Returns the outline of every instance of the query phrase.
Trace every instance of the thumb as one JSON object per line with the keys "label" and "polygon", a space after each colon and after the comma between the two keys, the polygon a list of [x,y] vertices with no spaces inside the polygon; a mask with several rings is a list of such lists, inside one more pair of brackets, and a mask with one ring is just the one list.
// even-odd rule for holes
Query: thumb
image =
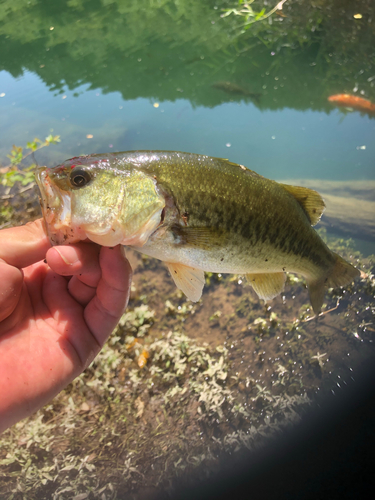
{"label": "thumb", "polygon": [[18,268],[23,268],[41,260],[45,257],[47,250],[52,246],[47,236],[43,219],[37,219],[36,221],[25,224],[27,225],[6,229],[0,230],[0,258],[8,264]]}

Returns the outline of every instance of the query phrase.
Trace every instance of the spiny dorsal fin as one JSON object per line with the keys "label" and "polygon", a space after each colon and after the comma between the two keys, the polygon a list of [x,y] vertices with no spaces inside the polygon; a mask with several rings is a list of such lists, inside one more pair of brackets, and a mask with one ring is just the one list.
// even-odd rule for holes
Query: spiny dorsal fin
{"label": "spiny dorsal fin", "polygon": [[303,209],[307,215],[309,219],[312,226],[318,223],[324,211],[325,207],[325,203],[320,194],[313,190],[308,188],[297,186],[293,186],[280,183],[281,186],[287,191],[296,199]]}
{"label": "spiny dorsal fin", "polygon": [[168,268],[171,275],[177,287],[185,294],[187,298],[194,302],[196,302],[200,299],[205,282],[204,271],[186,266],[178,263],[167,263]]}
{"label": "spiny dorsal fin", "polygon": [[259,297],[264,300],[270,300],[280,294],[284,289],[285,282],[286,276],[284,272],[280,272],[278,273],[262,273],[246,274],[246,278],[253,288]]}

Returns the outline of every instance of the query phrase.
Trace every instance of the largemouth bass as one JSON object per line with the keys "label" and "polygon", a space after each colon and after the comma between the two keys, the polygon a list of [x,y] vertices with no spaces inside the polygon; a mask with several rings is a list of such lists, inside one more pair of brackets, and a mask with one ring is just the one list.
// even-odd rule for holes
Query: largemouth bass
{"label": "largemouth bass", "polygon": [[165,262],[176,285],[194,302],[200,299],[204,284],[204,272],[244,274],[260,298],[270,300],[283,291],[286,272],[300,273],[306,279],[314,313],[319,314],[323,301],[325,288],[344,286],[360,274],[357,269],[329,249],[312,227],[319,221],[325,206],[319,194],[311,189],[286,185],[265,178],[241,165],[222,159],[187,153],[163,151],[133,151],[75,157],[53,168],[39,168],[35,176],[41,192],[42,209],[52,244],[67,244],[87,239],[104,246],[127,245],[145,254]]}

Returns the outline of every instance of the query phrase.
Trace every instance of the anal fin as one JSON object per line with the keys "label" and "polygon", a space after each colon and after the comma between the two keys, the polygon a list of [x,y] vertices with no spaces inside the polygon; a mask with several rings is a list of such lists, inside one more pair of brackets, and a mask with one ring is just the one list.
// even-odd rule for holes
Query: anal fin
{"label": "anal fin", "polygon": [[277,273],[256,273],[246,274],[246,278],[253,288],[259,297],[264,300],[270,300],[280,294],[284,289],[285,282],[286,276],[284,272],[279,272]]}
{"label": "anal fin", "polygon": [[177,263],[167,263],[168,268],[171,275],[177,287],[185,294],[187,298],[196,303],[201,297],[205,281],[204,271],[190,267]]}

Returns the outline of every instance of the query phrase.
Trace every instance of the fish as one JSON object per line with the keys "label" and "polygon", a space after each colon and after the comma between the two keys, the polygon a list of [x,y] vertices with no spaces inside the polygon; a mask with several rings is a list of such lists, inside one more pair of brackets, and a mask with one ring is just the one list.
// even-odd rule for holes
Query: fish
{"label": "fish", "polygon": [[348,107],[370,114],[375,114],[375,104],[368,100],[364,98],[358,96],[347,94],[339,94],[328,97],[328,101],[333,103],[338,106]]}
{"label": "fish", "polygon": [[252,92],[232,82],[228,81],[220,81],[213,84],[212,83],[212,87],[223,91],[229,94],[240,95],[244,96],[249,97],[255,100],[259,103],[261,95],[263,94],[259,93]]}
{"label": "fish", "polygon": [[74,157],[55,167],[39,167],[36,172],[36,180],[40,190],[42,211],[52,245],[70,244],[87,239],[105,246],[126,245],[140,252],[165,262],[176,285],[189,299],[196,302],[200,299],[205,282],[204,272],[225,273],[244,275],[259,297],[267,302],[283,292],[287,273],[301,274],[306,280],[314,314],[320,313],[326,287],[342,287],[361,275],[359,271],[337,254],[330,250],[313,227],[320,219],[325,207],[324,201],[316,191],[303,187],[288,185],[268,179],[245,167],[227,160],[197,154],[171,151],[130,151]]}

